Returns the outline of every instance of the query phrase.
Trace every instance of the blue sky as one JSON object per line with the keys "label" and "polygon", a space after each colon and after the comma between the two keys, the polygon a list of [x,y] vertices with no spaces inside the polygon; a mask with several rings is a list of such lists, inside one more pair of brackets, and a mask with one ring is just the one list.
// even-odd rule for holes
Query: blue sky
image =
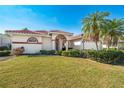
{"label": "blue sky", "polygon": [[77,34],[81,33],[81,29],[82,23],[81,25],[81,20],[87,16],[87,15],[96,11],[107,11],[111,13],[110,17],[108,18],[124,18],[124,6],[102,6],[98,5],[94,6],[88,5],[90,6],[82,5],[77,5],[57,6],[42,6],[44,5],[39,6],[35,5],[37,6],[2,6],[1,4],[0,9],[0,33],[2,33],[6,30],[17,29],[22,29],[26,27],[30,29],[31,30],[62,30],[75,33],[76,34]]}

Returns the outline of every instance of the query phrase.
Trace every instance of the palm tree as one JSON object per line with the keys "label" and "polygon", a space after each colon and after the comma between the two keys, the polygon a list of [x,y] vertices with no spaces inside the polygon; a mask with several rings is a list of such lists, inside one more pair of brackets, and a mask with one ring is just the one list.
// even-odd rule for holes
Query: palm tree
{"label": "palm tree", "polygon": [[96,45],[96,49],[98,50],[98,43],[100,40],[100,36],[102,32],[102,30],[106,20],[106,17],[109,16],[109,12],[96,12],[94,13],[89,15],[85,18],[84,18],[82,22],[83,26],[82,30],[84,33],[83,39],[86,40],[90,40],[94,41]]}
{"label": "palm tree", "polygon": [[103,35],[103,39],[106,44],[108,47],[109,48],[111,46],[116,46],[117,47],[118,46],[118,42],[120,38],[121,36],[122,38],[124,31],[123,33],[124,29],[124,20],[122,19],[113,19],[108,21],[107,20],[105,27],[104,25],[104,29],[103,33],[104,31]]}

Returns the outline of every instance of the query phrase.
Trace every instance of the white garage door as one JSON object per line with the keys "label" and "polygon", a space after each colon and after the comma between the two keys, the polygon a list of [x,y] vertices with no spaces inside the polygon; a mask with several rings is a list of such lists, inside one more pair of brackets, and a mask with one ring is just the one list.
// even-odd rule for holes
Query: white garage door
{"label": "white garage door", "polygon": [[13,44],[12,47],[14,49],[20,47],[24,47],[25,51],[24,53],[31,54],[35,53],[39,53],[42,48],[42,45],[40,44]]}

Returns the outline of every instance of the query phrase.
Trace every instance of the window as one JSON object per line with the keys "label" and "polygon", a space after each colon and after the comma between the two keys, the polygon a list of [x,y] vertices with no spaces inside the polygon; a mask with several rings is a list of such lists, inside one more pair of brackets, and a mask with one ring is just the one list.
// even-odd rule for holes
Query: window
{"label": "window", "polygon": [[30,37],[27,41],[27,42],[32,43],[38,43],[38,42],[37,38],[33,37]]}

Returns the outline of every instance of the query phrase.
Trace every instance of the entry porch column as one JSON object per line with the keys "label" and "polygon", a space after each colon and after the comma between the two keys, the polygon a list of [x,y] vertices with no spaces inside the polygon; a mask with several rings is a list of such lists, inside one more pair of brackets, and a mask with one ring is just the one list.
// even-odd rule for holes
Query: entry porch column
{"label": "entry porch column", "polygon": [[67,39],[66,44],[66,51],[68,51],[68,47],[69,43],[68,45],[69,41]]}
{"label": "entry porch column", "polygon": [[55,45],[55,40],[52,40],[52,49],[55,50],[56,50]]}

